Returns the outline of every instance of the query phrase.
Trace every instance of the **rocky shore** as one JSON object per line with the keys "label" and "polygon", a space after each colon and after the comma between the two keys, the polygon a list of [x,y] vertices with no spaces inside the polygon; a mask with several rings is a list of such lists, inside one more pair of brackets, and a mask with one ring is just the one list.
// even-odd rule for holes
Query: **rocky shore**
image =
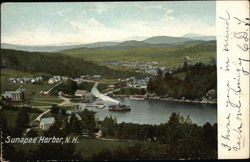
{"label": "rocky shore", "polygon": [[180,99],[168,98],[154,97],[148,97],[148,99],[155,99],[160,100],[171,101],[178,102],[193,103],[208,104],[217,104],[217,101],[209,100],[202,100],[198,99],[194,100],[184,99]]}
{"label": "rocky shore", "polygon": [[[212,100],[202,99],[204,100],[198,99],[194,100],[184,99],[179,99],[169,98],[154,96],[156,97],[147,97],[147,99],[159,100],[170,101],[177,102],[192,103],[207,104],[217,104],[217,101],[216,100]],[[113,95],[113,97],[129,97],[129,95]]]}

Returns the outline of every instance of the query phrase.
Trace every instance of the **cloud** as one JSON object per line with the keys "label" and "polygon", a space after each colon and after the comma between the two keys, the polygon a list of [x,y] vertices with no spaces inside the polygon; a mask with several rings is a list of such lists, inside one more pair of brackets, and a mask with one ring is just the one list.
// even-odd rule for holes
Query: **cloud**
{"label": "cloud", "polygon": [[106,4],[102,3],[96,3],[95,6],[96,8],[94,9],[98,12],[96,13],[100,13],[99,14],[109,10],[113,8],[115,6],[109,5],[109,3]]}
{"label": "cloud", "polygon": [[[142,21],[142,20],[127,22],[124,21],[119,27],[110,27],[105,25],[101,23],[94,17],[90,17],[79,20],[65,20],[70,27],[68,30],[53,32],[50,31],[50,28],[32,28],[22,31],[16,33],[12,35],[1,35],[2,42],[9,43],[28,45],[40,45],[57,44],[61,44],[67,42],[78,44],[85,43],[90,43],[104,41],[109,41],[120,40],[124,39],[128,37],[138,36],[142,36],[146,37],[163,35],[161,36],[181,36],[187,33],[195,33],[205,35],[215,35],[215,26],[205,25],[199,22],[195,22],[191,23],[187,22],[181,22],[181,20],[175,19],[170,21],[166,21],[172,17],[166,17],[161,21],[154,23],[150,21]],[[202,28],[197,27],[202,25]]]}
{"label": "cloud", "polygon": [[165,7],[161,5],[144,5],[140,3],[136,5],[138,6],[137,7],[142,10],[145,11],[147,11],[153,9],[161,10],[168,14],[172,13],[173,11],[173,9],[170,9]]}
{"label": "cloud", "polygon": [[59,15],[63,17],[65,14],[66,13],[70,12],[71,10],[72,12],[72,9],[68,9],[66,10],[62,10],[55,13],[58,15]]}
{"label": "cloud", "polygon": [[[1,38],[2,42],[8,43],[28,45],[36,45],[59,44],[67,42],[76,43],[89,43],[101,41],[108,41],[121,40],[129,37],[138,36],[142,36],[147,37],[160,35],[173,36],[180,36],[189,33],[195,33],[205,35],[215,35],[215,26],[209,25],[201,21],[191,19],[183,20],[173,15],[174,10],[166,7],[160,4],[154,5],[148,3],[144,6],[143,3],[135,3],[133,11],[131,14],[132,19],[124,17],[124,19],[116,19],[113,24],[109,24],[104,18],[108,19],[107,15],[111,13],[118,13],[116,12],[107,13],[118,6],[126,11],[126,9],[130,9],[131,5],[126,5],[126,3],[122,3],[118,5],[113,5],[110,3],[102,4],[104,3],[94,3],[94,5],[85,10],[80,9],[76,10],[65,8],[63,10],[55,12],[53,9],[52,13],[60,16],[60,18],[55,16],[57,21],[51,21],[55,19],[48,19],[47,24],[43,23],[31,23],[33,24],[26,23],[25,28],[15,28],[13,33],[9,34],[2,32]],[[145,19],[139,16],[145,13]],[[161,11],[158,20],[158,11]],[[67,13],[71,14],[68,17]],[[106,15],[106,18],[101,16]]]}

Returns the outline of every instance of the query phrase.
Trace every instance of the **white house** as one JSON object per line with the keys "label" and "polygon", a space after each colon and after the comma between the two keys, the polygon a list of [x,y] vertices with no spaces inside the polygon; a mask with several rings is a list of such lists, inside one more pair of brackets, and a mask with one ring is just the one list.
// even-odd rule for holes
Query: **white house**
{"label": "white house", "polygon": [[50,78],[48,81],[48,84],[54,84],[56,82],[54,78]]}
{"label": "white house", "polygon": [[40,128],[42,128],[44,130],[48,130],[55,122],[55,118],[54,117],[51,117],[47,118],[42,118],[40,124]]}

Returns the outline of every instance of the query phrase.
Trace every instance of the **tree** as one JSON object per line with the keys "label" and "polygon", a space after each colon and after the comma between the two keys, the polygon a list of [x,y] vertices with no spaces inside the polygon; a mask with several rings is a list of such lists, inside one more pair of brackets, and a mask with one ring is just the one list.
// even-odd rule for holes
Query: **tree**
{"label": "tree", "polygon": [[147,86],[147,90],[151,92],[153,92],[155,88],[154,86],[154,82],[152,78],[150,78]]}
{"label": "tree", "polygon": [[184,61],[183,67],[182,68],[184,72],[187,72],[188,68],[188,64],[187,61]]}
{"label": "tree", "polygon": [[167,123],[167,128],[168,132],[166,136],[169,139],[167,139],[169,144],[170,144],[171,147],[175,147],[176,142],[177,142],[178,137],[179,133],[178,135],[178,129],[180,129],[180,114],[178,113],[174,113],[176,112],[172,113],[170,117],[169,116],[169,121]]}
{"label": "tree", "polygon": [[44,133],[45,136],[50,137],[54,137],[52,136],[58,137],[62,137],[66,136],[66,132],[62,129],[61,130],[62,126],[62,122],[56,119],[54,124],[46,131]]}
{"label": "tree", "polygon": [[163,71],[160,69],[157,70],[158,77],[162,77],[163,75]]}
{"label": "tree", "polygon": [[112,117],[112,116],[108,117],[105,117],[104,121],[103,122],[103,127],[104,127],[106,131],[105,130],[106,136],[114,136],[115,122],[113,118]]}
{"label": "tree", "polygon": [[93,130],[96,126],[95,115],[96,112],[92,111],[89,111],[89,110],[85,108],[83,112],[79,114],[81,116],[82,120],[81,119],[82,123],[82,127],[83,129],[87,129],[90,133],[91,134],[93,134]]}
{"label": "tree", "polygon": [[75,81],[71,80],[69,80],[70,92],[70,94],[74,94],[75,92],[78,88],[77,83]]}
{"label": "tree", "polygon": [[14,136],[19,137],[17,136],[22,136],[23,133],[25,128],[27,128],[27,127],[29,123],[29,118],[27,110],[27,108],[23,107],[25,108],[22,108],[20,112],[18,114],[16,121],[15,131],[14,132]]}
{"label": "tree", "polygon": [[59,112],[59,107],[57,105],[53,104],[51,107],[51,113],[56,114],[60,113]]}
{"label": "tree", "polygon": [[81,133],[81,121],[79,120],[78,119],[74,114],[70,117],[70,122],[69,120],[70,124],[70,128],[72,133],[79,134]]}
{"label": "tree", "polygon": [[2,135],[4,137],[8,137],[6,136],[10,135],[10,132],[11,134],[9,127],[8,129],[7,121],[3,115],[1,113],[1,118],[2,116],[1,121]]}
{"label": "tree", "polygon": [[32,137],[36,137],[38,135],[36,131],[34,129],[30,129],[30,131],[28,131],[27,136]]}

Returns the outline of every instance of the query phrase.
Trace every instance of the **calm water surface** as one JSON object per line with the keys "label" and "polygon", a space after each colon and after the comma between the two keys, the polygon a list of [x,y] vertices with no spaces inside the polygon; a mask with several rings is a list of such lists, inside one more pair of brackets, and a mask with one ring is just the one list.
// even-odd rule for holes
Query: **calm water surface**
{"label": "calm water surface", "polygon": [[103,120],[107,116],[116,116],[118,123],[123,122],[128,122],[144,124],[158,124],[167,122],[170,116],[174,112],[178,112],[185,117],[189,115],[189,116],[193,122],[202,125],[209,121],[212,124],[217,122],[217,105],[213,104],[202,104],[186,103],[167,101],[155,100],[151,99],[142,101],[132,100],[128,98],[114,98],[124,104],[131,106],[131,112],[113,112],[108,110],[108,103],[104,103],[107,105],[104,109],[93,109],[98,115],[100,120]]}

